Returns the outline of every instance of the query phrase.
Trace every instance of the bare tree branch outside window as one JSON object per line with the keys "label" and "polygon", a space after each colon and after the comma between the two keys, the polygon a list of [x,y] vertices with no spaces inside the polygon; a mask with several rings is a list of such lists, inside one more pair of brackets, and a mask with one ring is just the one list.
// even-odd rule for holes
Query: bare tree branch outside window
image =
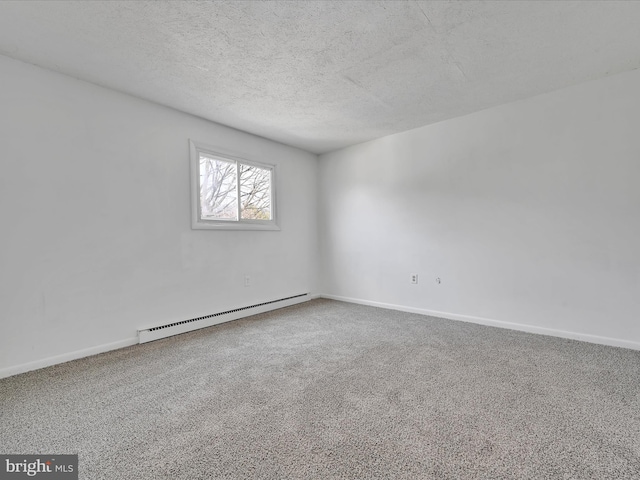
{"label": "bare tree branch outside window", "polygon": [[236,163],[200,156],[200,188],[201,210],[202,218],[217,219],[225,219],[238,220],[237,208]]}
{"label": "bare tree branch outside window", "polygon": [[248,165],[240,165],[240,182],[241,204],[241,217],[244,219],[271,220],[270,208],[271,200],[271,174],[270,170]]}
{"label": "bare tree branch outside window", "polygon": [[[201,155],[200,160],[200,193],[201,215],[203,219],[246,220],[271,220],[271,173],[270,169],[228,161]],[[238,185],[240,189],[240,214],[238,210]],[[238,180],[238,170],[240,175]]]}

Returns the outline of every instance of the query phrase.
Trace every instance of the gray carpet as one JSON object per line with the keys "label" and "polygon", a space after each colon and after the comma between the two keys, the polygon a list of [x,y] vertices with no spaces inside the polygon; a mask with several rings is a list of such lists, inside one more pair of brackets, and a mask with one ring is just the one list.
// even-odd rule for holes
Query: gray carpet
{"label": "gray carpet", "polygon": [[326,300],[315,301],[140,346],[136,346],[0,380],[0,453],[78,453],[82,479],[289,479],[375,478],[404,479],[640,479],[640,352],[523,333]]}

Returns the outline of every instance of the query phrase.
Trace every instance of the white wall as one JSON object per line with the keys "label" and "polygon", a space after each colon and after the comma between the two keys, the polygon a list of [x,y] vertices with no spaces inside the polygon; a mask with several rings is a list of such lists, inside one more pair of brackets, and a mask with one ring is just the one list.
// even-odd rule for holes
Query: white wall
{"label": "white wall", "polygon": [[[401,309],[434,312],[444,316],[636,348],[640,348],[640,70],[630,72],[398,134],[321,156],[319,169],[321,250],[323,255],[321,293],[366,303],[393,305]],[[419,273],[419,285],[409,285],[410,273]]]}
{"label": "white wall", "polygon": [[[640,187],[640,71],[631,72],[399,134],[322,156],[317,171],[316,156],[106,89],[0,56],[0,376],[135,342],[137,327],[184,319],[308,291],[364,302],[528,329],[640,348]],[[281,231],[195,231],[190,229],[188,138],[278,165],[278,194]],[[321,246],[321,287],[316,287],[318,233]],[[316,186],[320,196],[320,222],[316,223]],[[420,273],[419,285],[409,285],[410,273]],[[250,274],[254,285],[244,288],[243,275]]]}
{"label": "white wall", "polygon": [[[316,156],[119,93],[0,56],[0,349],[0,376],[134,342],[139,327],[185,319],[291,295],[315,291],[317,247]],[[189,138],[278,165],[278,208],[281,231],[195,231],[190,228]],[[244,274],[252,275],[252,287],[244,287]]]}

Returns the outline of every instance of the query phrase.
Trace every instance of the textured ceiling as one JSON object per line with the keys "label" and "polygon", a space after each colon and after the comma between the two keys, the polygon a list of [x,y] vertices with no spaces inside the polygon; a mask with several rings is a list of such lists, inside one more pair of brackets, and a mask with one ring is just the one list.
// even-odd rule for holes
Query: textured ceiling
{"label": "textured ceiling", "polygon": [[623,1],[497,2],[345,1],[257,2],[222,1],[210,2],[166,1],[18,2],[0,1],[0,53],[313,152],[320,153],[611,74],[640,67],[640,2]]}

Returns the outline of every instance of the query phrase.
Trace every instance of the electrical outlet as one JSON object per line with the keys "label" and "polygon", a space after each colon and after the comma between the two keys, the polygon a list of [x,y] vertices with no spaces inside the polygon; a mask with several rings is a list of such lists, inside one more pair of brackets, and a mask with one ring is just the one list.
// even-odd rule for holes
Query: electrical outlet
{"label": "electrical outlet", "polygon": [[436,283],[439,284],[441,283],[441,280],[438,276],[436,279]]}
{"label": "electrical outlet", "polygon": [[251,277],[249,275],[245,275],[244,279],[244,283],[245,287],[247,287],[251,286]]}
{"label": "electrical outlet", "polygon": [[418,284],[418,274],[412,274],[411,277],[411,284]]}

